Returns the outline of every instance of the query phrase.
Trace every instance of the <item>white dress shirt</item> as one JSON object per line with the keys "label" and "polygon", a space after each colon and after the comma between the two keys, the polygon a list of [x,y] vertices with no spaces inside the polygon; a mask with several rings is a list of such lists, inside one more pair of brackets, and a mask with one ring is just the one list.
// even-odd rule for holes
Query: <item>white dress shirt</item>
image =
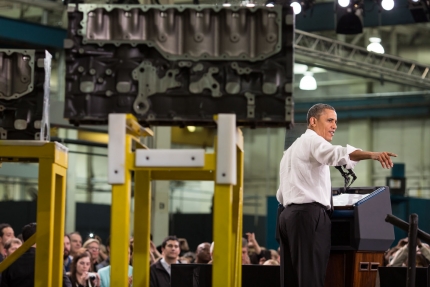
{"label": "white dress shirt", "polygon": [[284,153],[280,165],[280,185],[277,194],[277,200],[285,206],[291,204],[302,204],[306,203],[317,202],[325,206],[329,209],[331,205],[331,188],[330,171],[329,166],[333,166],[346,165],[346,169],[351,169],[358,163],[349,159],[349,154],[358,149],[348,145],[344,147],[337,145],[333,145],[311,129],[307,129]]}
{"label": "white dress shirt", "polygon": [[[170,276],[171,274],[171,265],[168,264],[164,259],[165,258],[161,258],[160,262],[161,264],[167,272]],[[181,262],[177,261],[176,264],[180,263]]]}

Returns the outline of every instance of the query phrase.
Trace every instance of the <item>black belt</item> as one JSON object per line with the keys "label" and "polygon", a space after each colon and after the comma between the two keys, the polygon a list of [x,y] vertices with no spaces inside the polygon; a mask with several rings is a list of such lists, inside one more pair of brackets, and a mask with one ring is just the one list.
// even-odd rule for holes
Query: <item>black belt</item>
{"label": "black belt", "polygon": [[324,205],[318,202],[313,202],[309,203],[305,203],[301,204],[292,203],[287,206],[296,205],[315,205],[322,208],[327,212],[331,211],[329,210],[331,209],[326,209],[328,208]]}

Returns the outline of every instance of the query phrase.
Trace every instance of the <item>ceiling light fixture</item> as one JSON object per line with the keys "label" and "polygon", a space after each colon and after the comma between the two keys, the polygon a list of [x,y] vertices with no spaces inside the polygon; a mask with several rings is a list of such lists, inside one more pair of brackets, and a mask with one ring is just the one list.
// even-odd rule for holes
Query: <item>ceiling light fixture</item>
{"label": "ceiling light fixture", "polygon": [[195,132],[196,131],[196,127],[194,126],[187,126],[187,130],[190,132]]}
{"label": "ceiling light fixture", "polygon": [[301,4],[297,2],[293,2],[289,5],[293,8],[295,14],[297,15],[297,14],[301,13],[302,9]]}
{"label": "ceiling light fixture", "polygon": [[393,9],[395,4],[394,1],[395,0],[382,0],[381,5],[383,9],[389,11]]}
{"label": "ceiling light fixture", "polygon": [[339,6],[344,7],[344,8],[350,5],[350,0],[338,0],[338,2]]}
{"label": "ceiling light fixture", "polygon": [[313,78],[313,73],[309,71],[307,71],[304,73],[304,77],[300,80],[299,88],[302,90],[316,90],[317,88],[317,83],[314,77]]}
{"label": "ceiling light fixture", "polygon": [[377,37],[370,37],[369,39],[370,43],[367,47],[367,49],[368,51],[380,54],[384,54],[386,52],[381,44],[381,39]]}

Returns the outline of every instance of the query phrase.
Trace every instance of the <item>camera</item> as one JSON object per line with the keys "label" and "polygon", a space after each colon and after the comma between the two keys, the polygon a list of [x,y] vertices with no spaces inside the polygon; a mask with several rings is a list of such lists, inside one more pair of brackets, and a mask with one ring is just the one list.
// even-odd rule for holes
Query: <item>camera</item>
{"label": "camera", "polygon": [[93,272],[89,273],[88,274],[88,278],[91,280],[95,280],[96,278],[96,273],[91,273]]}

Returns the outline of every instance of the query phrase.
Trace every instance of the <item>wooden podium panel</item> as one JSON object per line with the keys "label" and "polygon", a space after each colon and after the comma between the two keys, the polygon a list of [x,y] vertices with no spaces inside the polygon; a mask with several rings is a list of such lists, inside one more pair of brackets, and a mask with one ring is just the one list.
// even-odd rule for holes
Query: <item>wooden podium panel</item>
{"label": "wooden podium panel", "polygon": [[341,286],[350,287],[375,287],[378,267],[382,266],[383,262],[383,252],[343,251],[331,251],[329,262],[328,264],[325,282],[325,287]]}

